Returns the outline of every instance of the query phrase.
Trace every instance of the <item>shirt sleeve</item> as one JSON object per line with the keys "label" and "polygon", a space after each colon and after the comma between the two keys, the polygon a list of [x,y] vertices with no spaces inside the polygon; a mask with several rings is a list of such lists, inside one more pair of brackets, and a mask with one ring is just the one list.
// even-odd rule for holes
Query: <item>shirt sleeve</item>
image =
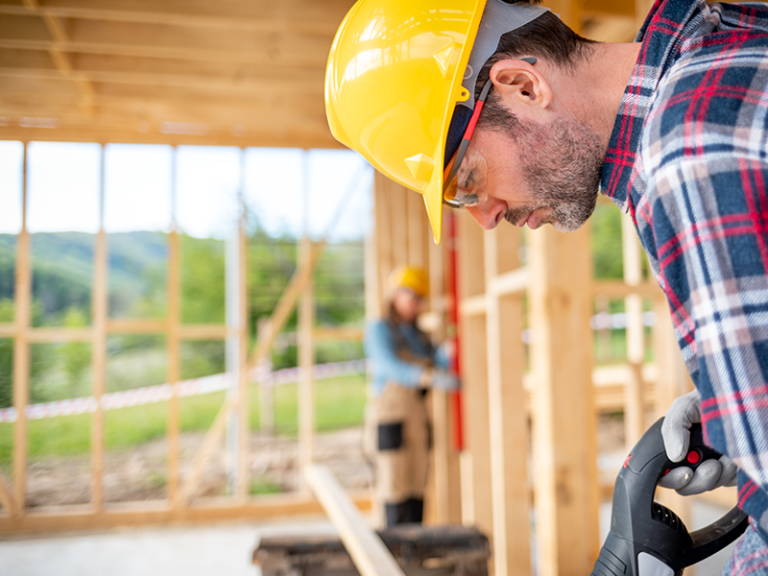
{"label": "shirt sleeve", "polygon": [[667,295],[679,344],[701,399],[702,418],[708,443],[734,460],[750,480],[740,482],[740,505],[758,520],[762,529],[768,532],[768,519],[764,518],[768,498],[768,287],[768,163],[753,154],[737,150],[724,154],[682,155],[675,160],[663,163],[650,180],[646,197],[653,200],[636,206],[636,220],[650,224],[658,266],[659,282]]}
{"label": "shirt sleeve", "polygon": [[367,328],[364,342],[366,354],[373,365],[372,370],[375,378],[379,383],[394,382],[407,387],[419,387],[424,370],[421,366],[403,361],[397,355],[396,344],[393,340],[389,326],[384,321],[378,321]]}

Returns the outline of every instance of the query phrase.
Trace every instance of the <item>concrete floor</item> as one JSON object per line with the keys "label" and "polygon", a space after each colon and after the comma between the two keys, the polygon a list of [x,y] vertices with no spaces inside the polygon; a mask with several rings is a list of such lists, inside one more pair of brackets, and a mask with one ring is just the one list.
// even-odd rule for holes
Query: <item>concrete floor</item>
{"label": "concrete floor", "polygon": [[325,518],[313,518],[302,521],[296,520],[266,524],[249,523],[212,525],[196,527],[164,527],[133,529],[120,529],[99,533],[83,533],[25,538],[11,538],[0,541],[0,574],[14,576],[260,576],[260,570],[251,564],[251,554],[260,536],[264,534],[333,533],[333,526]]}
{"label": "concrete floor", "polygon": [[[119,529],[98,533],[94,532],[20,538],[8,538],[0,541],[0,575],[16,576],[260,576],[260,570],[251,564],[251,554],[261,535],[306,534],[331,534],[336,530],[323,516],[305,519],[293,519],[279,522],[224,524],[189,527],[170,526],[135,529]],[[686,571],[686,576],[719,576],[730,553],[729,548],[697,566],[693,571]],[[701,503],[695,503],[692,511],[695,530],[717,519],[724,511],[716,507]],[[605,538],[610,522],[610,502],[600,507],[601,541]]]}

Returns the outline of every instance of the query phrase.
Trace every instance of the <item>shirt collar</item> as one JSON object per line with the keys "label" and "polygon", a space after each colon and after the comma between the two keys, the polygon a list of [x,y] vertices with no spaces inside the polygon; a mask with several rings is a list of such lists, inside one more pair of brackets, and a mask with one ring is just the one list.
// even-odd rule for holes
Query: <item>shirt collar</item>
{"label": "shirt collar", "polygon": [[643,127],[653,100],[653,96],[661,79],[674,61],[682,38],[690,28],[697,25],[706,7],[706,0],[657,0],[647,17],[635,41],[642,44],[631,78],[623,95],[606,154],[601,179],[601,191],[625,212],[629,209],[628,191],[632,184],[632,169],[636,160]]}

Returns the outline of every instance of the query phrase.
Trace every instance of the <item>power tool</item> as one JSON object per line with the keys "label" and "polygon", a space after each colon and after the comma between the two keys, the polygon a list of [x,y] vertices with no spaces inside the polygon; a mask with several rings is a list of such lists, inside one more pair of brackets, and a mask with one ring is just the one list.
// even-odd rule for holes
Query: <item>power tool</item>
{"label": "power tool", "polygon": [[720,458],[720,454],[704,444],[701,424],[692,426],[689,451],[685,460],[677,463],[670,461],[666,456],[661,431],[662,417],[642,437],[626,459],[615,483],[612,509],[611,528],[592,571],[592,576],[681,576],[684,568],[704,560],[734,541],[745,531],[748,525],[748,516],[736,506],[717,521],[691,534],[675,513],[653,500],[656,487],[661,477],[674,467],[687,466],[694,470],[705,460]]}

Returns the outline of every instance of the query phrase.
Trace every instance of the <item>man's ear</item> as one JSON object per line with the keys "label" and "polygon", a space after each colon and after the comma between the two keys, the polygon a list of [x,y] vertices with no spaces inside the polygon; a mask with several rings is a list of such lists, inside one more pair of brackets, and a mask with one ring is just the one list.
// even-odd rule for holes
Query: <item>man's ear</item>
{"label": "man's ear", "polygon": [[489,79],[493,82],[495,91],[506,98],[512,98],[521,104],[534,106],[543,109],[550,105],[553,99],[552,89],[546,80],[533,65],[525,61],[517,59],[504,59],[495,63],[490,70]]}

